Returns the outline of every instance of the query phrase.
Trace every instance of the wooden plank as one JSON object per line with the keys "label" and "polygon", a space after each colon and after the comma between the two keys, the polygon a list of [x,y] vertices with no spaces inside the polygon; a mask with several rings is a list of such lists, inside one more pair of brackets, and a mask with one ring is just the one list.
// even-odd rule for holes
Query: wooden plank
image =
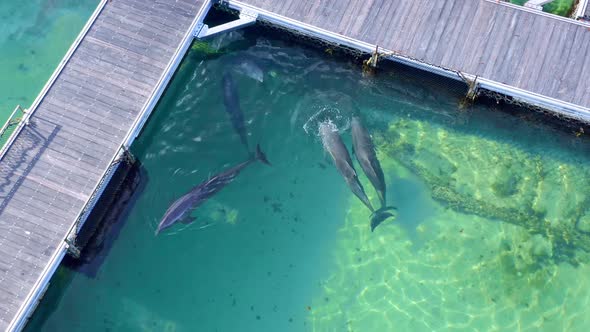
{"label": "wooden plank", "polygon": [[[67,110],[49,103],[45,103],[44,108],[43,119],[54,121],[62,126],[59,131],[71,132],[94,142],[95,144],[104,148],[103,150],[109,150],[117,147],[124,135],[123,131],[112,126],[110,122],[98,121],[87,117],[83,114],[70,113]],[[86,113],[93,113],[89,109]]]}
{"label": "wooden plank", "polygon": [[163,37],[159,37],[155,31],[143,29],[133,29],[133,26],[117,26],[111,23],[101,20],[95,24],[96,31],[113,32],[115,32],[124,39],[146,45],[152,49],[162,52],[166,52],[174,48],[175,43],[174,40],[167,39]]}
{"label": "wooden plank", "polygon": [[[340,25],[338,26],[338,30],[341,34],[345,35],[349,35],[353,27],[365,21],[369,10],[374,4],[374,0],[364,1],[366,2],[355,1],[351,1],[349,6],[346,7],[344,12],[342,13],[343,17],[349,17],[354,19],[342,20]],[[303,2],[300,3],[300,7],[303,3]]]}
{"label": "wooden plank", "polygon": [[[365,28],[363,33],[369,32],[375,30],[376,34],[373,34],[373,39],[367,39],[377,45],[398,51],[401,46],[402,41],[395,39],[394,34],[401,29],[401,23],[407,16],[408,11],[412,8],[414,1],[401,0],[400,3],[395,3],[389,2],[386,7],[377,1],[376,8],[371,9],[374,16],[368,16],[363,24]],[[359,38],[363,39],[362,34]],[[399,41],[398,45],[394,44]]]}
{"label": "wooden plank", "polygon": [[576,30],[576,35],[570,46],[572,51],[571,51],[567,58],[572,60],[565,63],[565,67],[559,81],[561,82],[561,86],[557,89],[556,96],[564,100],[573,100],[576,89],[582,77],[584,61],[589,56],[579,56],[579,54],[590,54],[590,42],[588,42],[588,32],[579,26]]}
{"label": "wooden plank", "polygon": [[50,162],[62,162],[70,165],[71,169],[79,169],[95,176],[100,176],[102,173],[100,169],[97,165],[98,160],[93,160],[90,158],[83,158],[84,156],[78,152],[70,149],[64,148],[63,146],[51,145],[46,148],[46,149],[42,155],[41,155],[40,159],[46,158]]}
{"label": "wooden plank", "polygon": [[519,18],[517,25],[512,34],[510,42],[508,46],[509,50],[505,57],[503,62],[499,66],[498,76],[503,78],[504,81],[509,82],[515,80],[518,70],[521,66],[521,62],[525,59],[524,54],[526,50],[526,46],[533,31],[534,25],[534,19],[536,15],[525,15],[520,20]]}
{"label": "wooden plank", "polygon": [[134,80],[132,74],[129,75],[123,74],[121,69],[117,70],[115,69],[100,71],[100,68],[94,67],[96,69],[93,69],[80,63],[71,63],[64,71],[64,75],[68,75],[67,79],[78,82],[83,82],[111,90],[119,90],[123,94],[130,97],[135,100],[141,101],[148,97],[150,93],[150,86],[139,81]]}
{"label": "wooden plank", "polygon": [[136,65],[141,64],[146,76],[144,80],[148,84],[155,84],[159,78],[159,74],[166,68],[166,63],[163,61],[158,61],[136,53],[130,52],[123,48],[117,47],[99,40],[90,36],[87,36],[84,41],[84,47],[80,48],[77,52],[84,53],[88,60],[95,58],[108,64],[132,71]]}
{"label": "wooden plank", "polygon": [[55,97],[44,99],[44,105],[47,106],[48,111],[66,112],[72,116],[78,117],[83,119],[84,123],[90,127],[100,130],[104,130],[102,126],[108,125],[109,128],[104,128],[105,130],[111,128],[108,132],[112,135],[120,135],[126,131],[133,120],[119,113],[119,112],[104,108],[102,104],[97,104],[95,103],[87,105],[88,109],[82,109],[65,102]]}
{"label": "wooden plank", "polygon": [[[47,112],[43,119],[53,120],[61,125],[56,135],[52,138],[51,143],[60,145],[74,151],[77,151],[86,155],[91,155],[100,160],[100,156],[106,156],[110,154],[109,152],[117,148],[119,146],[114,142],[110,142],[103,138],[104,135],[93,134],[88,132],[82,131],[80,126],[73,120],[56,113]],[[40,130],[40,133],[49,134],[47,126]]]}
{"label": "wooden plank", "polygon": [[[104,63],[94,66],[84,66],[83,63],[76,62],[72,62],[65,68],[70,71],[74,71],[78,75],[85,75],[94,79],[98,78],[99,79],[129,91],[137,95],[143,96],[145,99],[150,93],[154,85],[144,81],[144,76],[138,77],[139,70],[143,73],[142,64],[137,64],[133,71],[119,67],[114,67],[106,63]],[[106,72],[111,79],[106,80],[98,74],[102,72],[104,77]]]}
{"label": "wooden plank", "polygon": [[392,26],[395,26],[397,12],[406,4],[406,0],[402,0],[398,4],[390,2],[383,2],[379,0],[375,0],[369,6],[368,4],[365,10],[366,12],[362,20],[351,20],[352,32],[351,36],[358,39],[364,40],[373,44],[378,44],[383,41],[382,36],[384,36],[387,29]]}
{"label": "wooden plank", "polygon": [[510,31],[510,27],[512,16],[507,13],[507,7],[498,6],[499,14],[497,21],[492,30],[489,41],[485,50],[485,54],[482,58],[482,60],[484,67],[481,73],[481,77],[491,77],[490,73],[492,73],[497,69],[496,64],[500,61],[499,57],[503,50],[508,31]]}
{"label": "wooden plank", "polygon": [[557,43],[553,45],[554,52],[547,58],[547,62],[544,66],[545,69],[540,77],[539,81],[547,81],[543,86],[536,89],[534,89],[542,94],[553,96],[557,96],[561,82],[561,80],[557,79],[567,64],[562,60],[570,58],[572,51],[576,53],[580,46],[572,44],[575,39],[576,31],[579,30],[577,26],[569,24],[563,24],[565,31]]}
{"label": "wooden plank", "polygon": [[51,239],[58,238],[65,230],[65,228],[53,220],[50,215],[39,210],[31,209],[29,205],[27,205],[20,201],[14,201],[6,207],[3,212],[8,216],[21,219],[21,223],[26,227],[28,231],[43,234],[46,238]]}
{"label": "wooden plank", "polygon": [[105,96],[111,98],[114,102],[133,107],[135,109],[139,110],[142,105],[141,101],[148,97],[146,96],[143,97],[130,91],[110,84],[101,78],[97,78],[87,81],[84,80],[84,76],[77,75],[77,76],[72,75],[66,76],[62,82],[64,86],[68,87],[76,93],[76,95],[81,95],[89,97],[93,97],[100,94]]}
{"label": "wooden plank", "polygon": [[143,55],[153,60],[164,58],[168,58],[172,55],[171,51],[166,50],[156,47],[153,48],[139,40],[134,39],[121,36],[118,32],[104,28],[97,30],[92,30],[89,32],[89,36],[102,41],[108,45],[116,46],[130,52],[132,52]]}
{"label": "wooden plank", "polygon": [[535,18],[531,24],[532,26],[532,32],[524,47],[525,50],[513,77],[511,82],[516,82],[516,85],[520,86],[530,71],[530,68],[537,66],[531,61],[526,61],[526,59],[530,59],[536,56],[542,44],[547,37],[551,27],[547,26],[544,17],[539,16],[535,16]]}
{"label": "wooden plank", "polygon": [[[4,224],[1,229],[3,235],[11,234],[5,238],[18,245],[24,244],[21,251],[29,256],[43,258],[42,256],[47,256],[45,249],[50,247],[55,240],[50,233],[44,232],[42,235],[39,231],[38,227],[17,215],[7,213],[16,221],[11,225]],[[30,244],[44,250],[35,252],[36,248],[30,248]],[[23,225],[28,228],[24,230]]]}
{"label": "wooden plank", "polygon": [[411,48],[414,50],[414,57],[424,62],[425,60],[428,47],[436,37],[437,29],[441,27],[442,22],[445,20],[445,16],[449,13],[450,6],[448,6],[449,2],[454,2],[454,0],[441,0],[436,2],[425,21],[426,23],[422,28],[419,36],[415,39]]}
{"label": "wooden plank", "polygon": [[133,122],[138,111],[121,107],[121,105],[117,105],[85,96],[72,93],[61,93],[65,91],[58,88],[53,88],[48,94],[44,101],[67,110],[74,108],[78,109],[77,113],[86,113],[91,109],[93,114],[100,116],[105,116],[114,120],[119,119],[120,123],[127,127],[120,128],[124,130]]}
{"label": "wooden plank", "polygon": [[163,15],[157,12],[153,12],[148,8],[141,4],[136,2],[126,1],[117,1],[115,4],[114,0],[112,6],[113,10],[120,10],[125,16],[129,17],[135,14],[141,17],[140,22],[153,22],[159,26],[168,27],[179,31],[178,27],[183,25],[187,26],[189,23],[187,16],[187,20],[180,17],[175,16],[171,18],[167,15]]}
{"label": "wooden plank", "polygon": [[[504,36],[501,46],[498,50],[498,54],[494,61],[494,74],[489,76],[489,77],[498,82],[507,83],[507,75],[503,75],[504,72],[507,72],[514,70],[515,65],[519,59],[512,58],[513,50],[511,50],[512,42],[518,32],[518,22],[525,20],[520,17],[521,12],[514,15],[505,14],[509,23],[505,25],[506,29],[498,33],[499,36]],[[506,65],[509,69],[505,71],[501,69]]]}
{"label": "wooden plank", "polygon": [[24,180],[18,188],[18,192],[13,194],[12,199],[19,199],[23,202],[33,206],[44,207],[45,212],[49,211],[54,213],[57,216],[61,216],[65,221],[70,214],[76,212],[76,206],[80,204],[81,201],[73,197],[64,194],[46,185],[27,179]]}
{"label": "wooden plank", "polygon": [[[590,104],[589,100],[590,96],[590,91],[588,91],[588,77],[590,77],[590,57],[588,54],[584,54],[585,59],[584,63],[580,69],[581,71],[581,76],[583,79],[579,81],[575,91],[574,96],[572,100],[573,103],[578,103],[583,105],[587,105],[590,109]],[[585,43],[589,43],[588,39]]]}
{"label": "wooden plank", "polygon": [[459,33],[451,43],[449,52],[447,52],[447,58],[443,58],[443,66],[459,70],[463,69],[463,64],[466,60],[464,50],[471,46],[468,38],[471,31],[475,30],[484,22],[486,22],[488,17],[481,17],[475,16],[482,12],[478,8],[480,7],[486,7],[489,3],[482,1],[473,1],[470,10],[471,11],[461,25],[460,29],[458,31]]}
{"label": "wooden plank", "polygon": [[[63,187],[65,188],[74,188],[78,192],[85,193],[84,189],[89,187],[93,182],[87,178],[84,178],[74,171],[72,167],[64,168],[63,165],[48,162],[44,160],[37,160],[35,166],[27,175],[28,179],[37,181],[34,177],[45,176],[44,179],[51,179],[55,182],[58,183],[62,182],[69,185]],[[45,173],[38,173],[40,169]]]}
{"label": "wooden plank", "polygon": [[[410,1],[407,7],[404,7],[404,11],[401,20],[397,21],[389,30],[391,29],[389,40],[392,40],[396,42],[395,50],[400,51],[404,46],[407,39],[407,31],[404,30],[407,21],[413,19],[411,13],[417,10],[421,3],[418,1]],[[387,47],[387,43],[381,43],[383,47]]]}
{"label": "wooden plank", "polygon": [[132,13],[124,12],[120,9],[111,8],[110,10],[101,15],[101,20],[107,23],[114,25],[125,26],[140,34],[144,32],[158,33],[158,37],[167,38],[172,40],[176,40],[182,37],[181,32],[176,29],[154,23],[150,20],[145,20],[145,18]]}
{"label": "wooden plank", "polygon": [[[540,51],[537,57],[533,58],[538,67],[538,70],[533,70],[529,75],[529,81],[527,82],[530,90],[543,90],[545,85],[549,82],[540,82],[539,80],[543,79],[545,72],[550,68],[548,68],[558,54],[559,50],[555,45],[559,45],[563,39],[563,34],[564,36],[566,26],[562,24],[556,24],[554,33],[548,41],[548,47],[544,49],[542,53]],[[553,72],[551,76],[555,76]]]}
{"label": "wooden plank", "polygon": [[436,50],[439,46],[442,40],[444,34],[447,29],[450,25],[450,20],[456,8],[458,1],[454,0],[448,0],[444,7],[443,13],[436,23],[434,32],[429,42],[425,45],[426,49],[423,56],[423,60],[428,63],[434,64],[434,60],[433,58]]}
{"label": "wooden plank", "polygon": [[451,24],[452,28],[447,30],[444,34],[443,41],[440,46],[437,48],[433,62],[444,68],[449,68],[449,62],[450,56],[458,40],[463,32],[463,27],[467,18],[471,13],[472,7],[472,1],[468,0],[464,1],[458,0],[456,1],[462,1],[459,7],[460,11],[459,11],[449,19],[449,24]]}
{"label": "wooden plank", "polygon": [[93,99],[99,100],[103,100],[108,103],[122,105],[120,106],[131,110],[135,109],[138,113],[141,100],[133,99],[132,96],[128,96],[116,90],[111,90],[105,89],[100,86],[84,86],[79,83],[63,80],[54,89],[58,92],[83,96]]}
{"label": "wooden plank", "polygon": [[[376,14],[373,13],[378,13],[382,6],[382,2],[378,0],[370,0],[366,2],[366,6],[361,6],[360,12],[360,16],[362,16],[362,19],[356,20],[350,20],[347,30],[344,31],[344,35],[349,36],[356,38],[359,36],[363,36],[370,27],[367,23],[372,21]],[[308,8],[304,8],[305,11],[309,10]],[[393,22],[393,17],[391,17],[391,21]],[[395,8],[397,6],[391,6]]]}
{"label": "wooden plank", "polygon": [[416,58],[416,51],[414,47],[415,42],[417,38],[421,38],[423,36],[419,31],[426,26],[431,24],[427,22],[428,14],[434,10],[435,2],[431,1],[420,0],[420,6],[417,7],[417,12],[413,15],[416,20],[412,22],[408,22],[409,26],[409,34],[406,42],[404,46],[401,50],[403,54],[409,54],[412,58]]}
{"label": "wooden plank", "polygon": [[64,178],[65,178],[73,184],[83,189],[91,186],[94,182],[92,179],[99,175],[99,174],[91,172],[81,167],[75,167],[70,163],[61,159],[54,158],[51,154],[47,153],[43,153],[40,157],[36,162],[42,167],[53,167],[51,171],[53,172],[62,174]]}

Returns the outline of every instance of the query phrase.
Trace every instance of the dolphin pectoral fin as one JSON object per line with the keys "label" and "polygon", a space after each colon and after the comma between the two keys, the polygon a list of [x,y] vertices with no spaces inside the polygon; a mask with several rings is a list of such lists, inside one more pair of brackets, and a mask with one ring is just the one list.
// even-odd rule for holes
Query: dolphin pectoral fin
{"label": "dolphin pectoral fin", "polygon": [[271,164],[268,160],[264,152],[262,152],[262,151],[259,144],[256,145],[255,157],[256,159],[265,164],[269,166],[271,166]]}
{"label": "dolphin pectoral fin", "polygon": [[179,221],[183,224],[188,225],[194,222],[197,218],[189,215]]}

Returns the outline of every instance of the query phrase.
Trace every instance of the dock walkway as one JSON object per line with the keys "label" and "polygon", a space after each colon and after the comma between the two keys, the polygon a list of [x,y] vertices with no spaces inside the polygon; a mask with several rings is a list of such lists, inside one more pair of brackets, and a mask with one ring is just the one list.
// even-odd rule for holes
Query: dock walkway
{"label": "dock walkway", "polygon": [[65,252],[64,240],[76,225],[100,183],[108,176],[107,171],[125,143],[129,140],[154,105],[167,81],[192,40],[192,33],[199,21],[205,0],[115,0],[102,2],[87,26],[88,30],[79,37],[80,44],[73,46],[60,71],[55,74],[32,110],[28,125],[24,126],[0,162],[0,330],[20,330]]}
{"label": "dock walkway", "polygon": [[479,87],[524,99],[529,103],[545,107],[572,117],[590,119],[590,24],[498,1],[485,0],[240,0],[228,0],[230,8],[250,10],[259,14],[259,19],[306,34],[330,40],[369,52],[377,45],[395,54],[394,60],[456,78],[458,72],[471,79],[478,78]]}

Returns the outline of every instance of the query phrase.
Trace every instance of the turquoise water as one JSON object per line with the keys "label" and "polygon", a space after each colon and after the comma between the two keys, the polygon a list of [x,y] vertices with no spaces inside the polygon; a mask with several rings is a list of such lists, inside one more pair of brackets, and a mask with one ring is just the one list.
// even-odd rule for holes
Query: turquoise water
{"label": "turquoise water", "polygon": [[0,123],[3,123],[18,104],[28,108],[47,81],[73,41],[88,19],[98,4],[97,0],[84,1],[62,0],[32,0],[22,1],[0,0]]}
{"label": "turquoise water", "polygon": [[[487,102],[460,109],[463,86],[398,66],[385,67],[377,76],[363,74],[357,58],[336,56],[331,50],[313,49],[254,28],[196,46],[188,54],[132,150],[144,167],[142,191],[137,195],[111,248],[105,247],[95,276],[61,267],[26,331],[293,331],[584,331],[590,322],[590,269],[588,261],[590,223],[588,139],[563,123],[550,123],[527,111]],[[388,185],[388,204],[398,206],[398,218],[384,222],[372,234],[369,228],[369,211],[351,194],[316,136],[319,119],[331,118],[340,128],[340,132],[350,150],[351,142],[348,123],[353,112],[359,112],[373,137]],[[191,225],[178,224],[156,237],[153,231],[171,202],[197,184],[249,157],[230,123],[223,104],[221,76],[227,69],[235,77],[251,146],[258,142],[273,165],[252,164],[232,183],[192,213],[198,219]],[[233,70],[245,59],[253,60],[265,74],[261,83]],[[367,194],[377,206],[376,194],[356,164]]]}

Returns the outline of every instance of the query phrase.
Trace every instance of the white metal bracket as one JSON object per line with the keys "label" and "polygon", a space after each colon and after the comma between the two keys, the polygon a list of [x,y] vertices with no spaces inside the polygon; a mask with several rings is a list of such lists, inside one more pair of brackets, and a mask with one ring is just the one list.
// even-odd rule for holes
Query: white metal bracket
{"label": "white metal bracket", "polygon": [[255,11],[243,10],[240,13],[239,18],[233,21],[216,26],[211,28],[206,24],[200,24],[195,28],[194,35],[197,38],[202,39],[206,38],[222,33],[233,31],[253,24],[256,22],[258,15]]}

